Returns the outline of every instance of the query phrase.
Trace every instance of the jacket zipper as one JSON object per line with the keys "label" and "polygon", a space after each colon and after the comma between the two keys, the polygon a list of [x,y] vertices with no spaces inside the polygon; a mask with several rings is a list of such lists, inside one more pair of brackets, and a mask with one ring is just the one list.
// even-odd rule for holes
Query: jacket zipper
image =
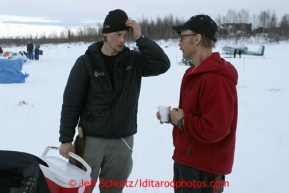
{"label": "jacket zipper", "polygon": [[115,117],[114,112],[115,114],[114,110],[115,100],[115,94],[113,90],[112,98],[113,96],[112,107],[112,136],[111,136],[113,140],[115,133],[115,120],[114,122],[115,118],[114,120]]}
{"label": "jacket zipper", "polygon": [[[115,108],[115,100],[116,102],[115,93],[115,88],[118,86],[119,82],[114,80],[116,79],[114,78],[117,78],[117,76],[120,76],[119,71],[119,69],[117,65],[120,61],[118,58],[116,58],[114,66],[113,75],[113,79],[115,83],[116,81],[116,86],[115,84],[113,88],[113,82],[109,81],[111,82],[111,87],[113,92],[112,95],[113,99],[112,104],[112,134],[111,138],[114,138],[115,136],[115,110],[114,112]],[[116,73],[115,71],[116,68]]]}
{"label": "jacket zipper", "polygon": [[191,137],[190,140],[189,146],[187,151],[187,155],[190,155],[191,142]]}

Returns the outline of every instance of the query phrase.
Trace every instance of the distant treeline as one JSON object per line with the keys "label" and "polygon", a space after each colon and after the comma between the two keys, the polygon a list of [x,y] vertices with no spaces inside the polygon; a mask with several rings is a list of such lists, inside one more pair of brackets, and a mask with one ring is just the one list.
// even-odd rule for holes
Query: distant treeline
{"label": "distant treeline", "polygon": [[[250,16],[249,11],[243,9],[239,11],[231,10],[230,8],[225,16],[218,15],[217,18],[213,18],[219,26],[219,31],[220,39],[234,39],[238,40],[239,38],[252,36],[257,37],[263,37],[270,42],[276,42],[289,39],[289,14],[283,15],[279,21],[274,10],[262,11],[257,15]],[[102,39],[102,24],[98,23],[95,27],[84,27],[76,30],[68,29],[63,31],[59,34],[53,33],[47,35],[43,33],[39,36],[34,37],[30,35],[19,37],[20,36],[14,37],[0,38],[0,45],[4,46],[21,45],[26,45],[28,41],[37,41],[41,44],[58,44],[63,43],[86,42],[93,42]],[[165,40],[178,38],[178,34],[171,29],[171,26],[178,25],[183,23],[189,18],[182,19],[169,14],[163,18],[159,17],[155,19],[148,19],[143,17],[137,21],[141,27],[142,33],[150,38],[154,40],[164,39]],[[132,41],[131,37],[129,37],[128,41]]]}

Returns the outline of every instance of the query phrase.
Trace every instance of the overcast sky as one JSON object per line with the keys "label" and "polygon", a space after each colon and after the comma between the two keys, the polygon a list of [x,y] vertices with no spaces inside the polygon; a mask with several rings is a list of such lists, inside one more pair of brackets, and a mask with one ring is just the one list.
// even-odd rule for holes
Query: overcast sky
{"label": "overcast sky", "polygon": [[244,9],[249,11],[250,17],[254,14],[257,15],[262,11],[270,10],[271,12],[275,11],[279,21],[284,14],[289,13],[289,0],[105,0],[101,1],[97,0],[45,0],[41,1],[31,0],[0,0],[0,29],[0,37],[4,35],[3,32],[9,32],[6,28],[10,27],[10,31],[16,32],[11,26],[13,25],[30,24],[61,26],[75,26],[96,25],[97,22],[102,22],[108,13],[110,11],[118,8],[124,10],[130,18],[137,20],[143,17],[150,19],[154,19],[158,16],[162,18],[170,14],[186,20],[192,16],[200,13],[210,15],[214,20],[217,15],[225,16],[228,10],[231,9],[238,11]]}

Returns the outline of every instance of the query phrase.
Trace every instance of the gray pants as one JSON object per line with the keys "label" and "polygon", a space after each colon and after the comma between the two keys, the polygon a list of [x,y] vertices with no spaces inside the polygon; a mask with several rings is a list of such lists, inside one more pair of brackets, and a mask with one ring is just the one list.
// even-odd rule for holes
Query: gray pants
{"label": "gray pants", "polygon": [[[132,152],[134,140],[134,136],[131,136],[119,139],[108,139],[92,137],[86,136],[84,154],[83,158],[91,167],[92,171],[91,176],[92,180],[96,181],[98,179],[100,183],[99,185],[100,193],[121,193],[125,184],[125,182],[128,178],[131,172],[133,164],[132,157]],[[93,191],[94,184],[91,191]]]}

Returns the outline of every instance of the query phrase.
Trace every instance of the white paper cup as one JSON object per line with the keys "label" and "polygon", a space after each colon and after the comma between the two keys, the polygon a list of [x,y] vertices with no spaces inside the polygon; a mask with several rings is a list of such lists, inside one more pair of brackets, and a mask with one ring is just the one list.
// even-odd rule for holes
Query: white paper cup
{"label": "white paper cup", "polygon": [[161,121],[164,122],[169,122],[170,110],[171,106],[158,106],[158,109],[161,117]]}

